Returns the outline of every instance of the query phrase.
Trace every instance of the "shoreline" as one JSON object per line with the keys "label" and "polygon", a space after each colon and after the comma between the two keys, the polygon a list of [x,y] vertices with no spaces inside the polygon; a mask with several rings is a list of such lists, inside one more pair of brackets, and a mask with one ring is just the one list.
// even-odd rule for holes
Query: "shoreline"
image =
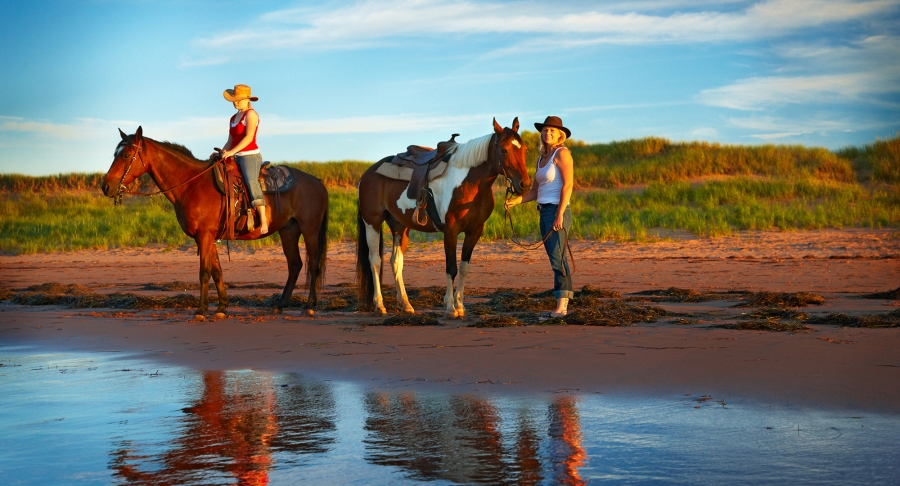
{"label": "shoreline", "polygon": [[[191,310],[68,309],[57,306],[25,306],[0,302],[0,343],[66,351],[120,351],[198,369],[250,369],[301,373],[313,378],[351,381],[381,389],[441,390],[456,393],[570,393],[677,397],[711,395],[715,400],[752,401],[785,406],[900,414],[900,328],[866,329],[810,324],[811,332],[782,333],[721,328],[750,310],[733,307],[737,301],[715,300],[700,303],[649,302],[672,312],[697,314],[695,325],[678,325],[671,319],[625,327],[541,326],[498,328],[469,328],[480,316],[471,315],[465,320],[439,319],[443,326],[387,327],[366,325],[381,319],[366,313],[321,310],[311,319],[294,307],[279,316],[264,308],[231,307],[228,319],[194,322]],[[651,244],[573,241],[576,260],[575,286],[591,285],[627,294],[673,287],[703,291],[744,290],[782,292],[814,292],[826,297],[826,304],[799,309],[811,315],[833,312],[854,315],[891,312],[899,305],[896,301],[858,299],[859,294],[891,290],[900,286],[900,238],[894,230],[829,230],[815,233],[757,233],[738,238],[681,240]],[[150,282],[197,282],[198,263],[194,250],[145,248],[0,257],[0,276],[13,291],[50,282],[83,285],[97,293],[129,292],[151,295],[183,293],[144,290]],[[478,245],[467,285],[467,307],[478,301],[477,289],[547,289],[551,280],[543,252],[522,252],[503,242]],[[220,252],[226,283],[283,283],[287,270],[280,248],[232,251],[231,262]],[[412,243],[403,273],[408,288],[446,285],[441,245]],[[345,290],[355,275],[355,248],[345,242],[331,246],[325,293]],[[386,257],[385,284],[394,284]],[[229,289],[229,296],[261,290]]]}

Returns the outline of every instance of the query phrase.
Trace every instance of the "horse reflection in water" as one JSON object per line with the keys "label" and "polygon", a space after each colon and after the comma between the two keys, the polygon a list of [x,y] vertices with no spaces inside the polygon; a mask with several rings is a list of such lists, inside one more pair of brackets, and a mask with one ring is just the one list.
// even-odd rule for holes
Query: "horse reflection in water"
{"label": "horse reflection in water", "polygon": [[336,440],[335,402],[329,386],[313,383],[275,387],[271,375],[253,372],[234,372],[208,371],[203,373],[203,394],[193,406],[183,409],[184,416],[176,428],[178,435],[165,452],[156,456],[141,450],[142,445],[128,440],[122,441],[120,449],[112,454],[111,468],[126,482],[143,484],[234,483],[245,485],[268,485],[268,473],[273,465],[272,454],[279,452],[298,454],[325,453]]}
{"label": "horse reflection in water", "polygon": [[575,398],[564,396],[550,403],[546,415],[542,416],[526,408],[519,408],[506,435],[499,411],[489,398],[470,396],[437,397],[405,393],[392,396],[384,393],[371,393],[366,398],[366,460],[373,464],[397,467],[406,471],[410,479],[423,481],[441,479],[464,484],[538,484],[544,482],[558,484],[581,485],[586,483],[580,478],[577,468],[584,464],[585,454],[581,441],[579,419]]}

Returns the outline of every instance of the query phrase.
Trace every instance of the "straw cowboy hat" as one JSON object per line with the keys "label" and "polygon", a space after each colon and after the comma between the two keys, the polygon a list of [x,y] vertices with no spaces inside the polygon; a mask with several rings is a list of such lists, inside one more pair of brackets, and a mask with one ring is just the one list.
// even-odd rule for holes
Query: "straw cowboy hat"
{"label": "straw cowboy hat", "polygon": [[230,102],[234,102],[245,99],[249,99],[251,101],[257,101],[259,97],[251,96],[251,89],[249,86],[242,84],[238,84],[234,86],[234,89],[226,89],[223,94],[225,99]]}
{"label": "straw cowboy hat", "polygon": [[571,138],[571,133],[569,129],[564,126],[562,121],[560,117],[554,116],[547,116],[543,123],[535,123],[534,125],[536,129],[540,132],[544,127],[553,127],[559,129],[565,133],[567,138]]}

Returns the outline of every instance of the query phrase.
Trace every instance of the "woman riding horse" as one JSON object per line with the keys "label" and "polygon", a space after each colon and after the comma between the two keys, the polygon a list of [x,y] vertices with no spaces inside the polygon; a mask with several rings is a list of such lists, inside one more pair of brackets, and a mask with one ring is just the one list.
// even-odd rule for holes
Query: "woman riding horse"
{"label": "woman riding horse", "polygon": [[262,162],[262,157],[256,139],[259,122],[258,115],[251,105],[251,101],[257,101],[258,97],[252,96],[250,86],[239,84],[232,89],[226,89],[223,94],[225,99],[231,102],[238,111],[230,120],[228,139],[221,152],[215,152],[210,158],[219,157],[224,158],[233,157],[240,168],[246,185],[252,196],[251,205],[257,208],[259,213],[261,233],[268,234],[268,219],[263,192],[258,179]]}

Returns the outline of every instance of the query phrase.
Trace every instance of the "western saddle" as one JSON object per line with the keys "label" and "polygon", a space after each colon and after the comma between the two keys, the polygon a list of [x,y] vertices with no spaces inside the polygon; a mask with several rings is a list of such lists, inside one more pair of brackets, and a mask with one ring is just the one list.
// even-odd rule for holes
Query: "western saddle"
{"label": "western saddle", "polygon": [[[438,143],[436,150],[428,147],[413,145],[408,146],[406,152],[395,155],[388,163],[398,167],[398,173],[408,173],[411,168],[407,197],[416,201],[416,209],[413,216],[413,220],[420,225],[426,225],[428,221],[428,214],[431,214],[435,227],[442,229],[434,209],[433,194],[428,187],[429,180],[444,174],[442,169],[438,175],[434,173],[440,164],[446,165],[458,147],[459,143],[454,140],[460,134],[454,133],[449,140]],[[407,179],[401,176],[397,178]]]}

